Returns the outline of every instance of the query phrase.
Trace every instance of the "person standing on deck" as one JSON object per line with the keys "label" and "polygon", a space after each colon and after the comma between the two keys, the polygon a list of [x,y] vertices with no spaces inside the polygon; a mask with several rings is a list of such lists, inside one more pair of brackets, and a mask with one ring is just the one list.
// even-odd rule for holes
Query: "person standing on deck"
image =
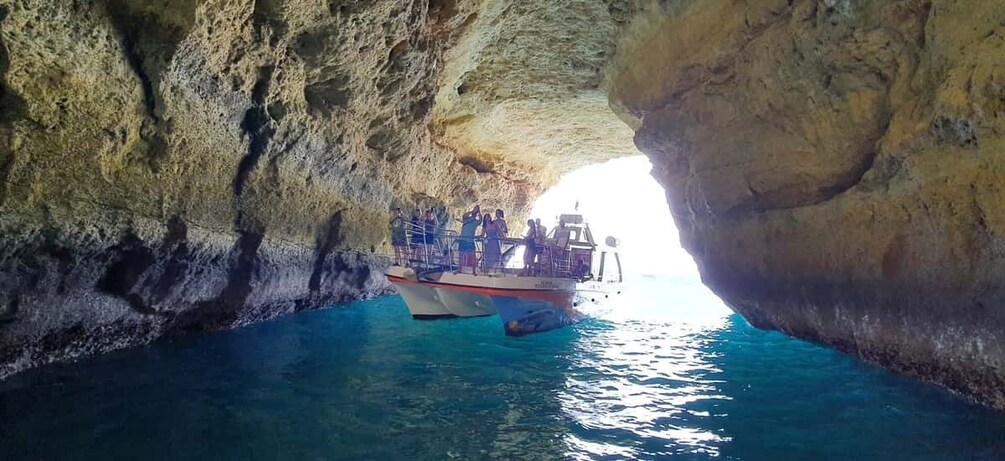
{"label": "person standing on deck", "polygon": [[405,221],[400,207],[397,207],[389,222],[391,229],[391,239],[394,250],[395,258],[395,264],[400,266],[405,265],[408,255],[407,247],[408,243],[405,230]]}
{"label": "person standing on deck", "polygon": [[499,238],[503,238],[507,237],[508,233],[508,226],[504,218],[504,213],[502,209],[497,209],[495,212],[495,218],[494,222],[497,228],[497,231]]}
{"label": "person standing on deck", "polygon": [[435,216],[437,220],[437,227],[435,243],[440,250],[439,256],[443,264],[452,265],[454,262],[452,252],[453,241],[447,237],[448,227],[451,223],[451,214],[447,207],[442,206],[436,211]]}
{"label": "person standing on deck", "polygon": [[462,225],[460,234],[458,240],[458,250],[460,254],[459,271],[463,272],[465,267],[471,267],[473,274],[476,274],[476,266],[475,245],[474,238],[482,218],[479,205],[475,205],[472,210],[462,216]]}
{"label": "person standing on deck", "polygon": [[501,246],[502,239],[506,238],[508,233],[508,225],[504,218],[504,213],[502,209],[497,209],[495,212],[495,218],[492,222],[493,228],[493,232],[491,235],[495,241],[494,245],[496,253],[497,254],[494,266],[501,271],[504,266],[504,261],[502,261]]}
{"label": "person standing on deck", "polygon": [[500,242],[497,236],[497,230],[496,225],[492,218],[491,214],[487,213],[483,215],[481,236],[484,240],[483,247],[483,272],[488,272],[490,268],[494,268],[498,266],[501,255],[500,246]]}
{"label": "person standing on deck", "polygon": [[527,233],[524,239],[524,268],[520,275],[527,276],[531,276],[536,275],[534,269],[534,265],[537,252],[537,240],[538,234],[537,225],[535,221],[531,219],[527,221],[528,228]]}
{"label": "person standing on deck", "polygon": [[569,241],[571,237],[571,229],[567,228],[564,221],[560,219],[559,226],[555,229],[554,236],[554,244],[552,254],[555,259],[554,266],[559,269],[571,271],[572,268],[569,263],[568,258],[570,254],[568,250],[569,246]]}
{"label": "person standing on deck", "polygon": [[542,266],[545,261],[547,249],[546,245],[547,241],[547,228],[541,222],[540,218],[536,218],[535,221],[537,233],[535,237],[535,245],[536,253],[535,270],[539,276],[542,270]]}
{"label": "person standing on deck", "polygon": [[542,245],[545,238],[547,238],[547,227],[542,224],[540,218],[536,218],[535,221],[538,237],[537,245],[540,246]]}
{"label": "person standing on deck", "polygon": [[413,213],[409,226],[411,250],[411,259],[413,263],[421,260],[420,255],[424,242],[422,230],[422,217],[420,209],[416,209]]}
{"label": "person standing on deck", "polygon": [[425,251],[425,257],[427,258],[427,262],[431,263],[434,257],[436,256],[433,248],[436,241],[437,221],[433,208],[429,208],[426,213],[423,223],[423,228]]}
{"label": "person standing on deck", "polygon": [[437,235],[443,235],[447,231],[447,227],[451,224],[452,220],[452,216],[450,212],[447,207],[443,206],[437,210],[435,214],[438,224],[438,228]]}

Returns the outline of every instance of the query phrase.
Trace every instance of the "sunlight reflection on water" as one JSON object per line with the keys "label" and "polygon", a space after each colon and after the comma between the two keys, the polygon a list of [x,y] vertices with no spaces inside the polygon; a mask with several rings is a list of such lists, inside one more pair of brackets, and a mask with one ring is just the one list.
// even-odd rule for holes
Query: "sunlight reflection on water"
{"label": "sunlight reflection on water", "polygon": [[578,338],[572,356],[573,369],[565,381],[565,388],[559,397],[563,411],[585,431],[594,435],[608,431],[629,431],[633,437],[607,442],[585,441],[574,433],[566,437],[570,457],[578,459],[612,455],[635,457],[645,454],[654,455],[651,450],[639,451],[624,440],[645,440],[647,445],[663,445],[666,454],[682,453],[718,455],[718,445],[729,438],[707,428],[716,426],[695,420],[712,417],[708,412],[693,411],[688,408],[692,403],[716,399],[729,399],[717,390],[714,374],[720,371],[709,361],[705,349],[709,333],[728,327],[729,311],[710,297],[707,309],[673,312],[674,303],[667,302],[668,309],[655,312],[635,298],[636,292],[616,301],[617,308],[602,315],[600,320],[586,327],[590,330]]}

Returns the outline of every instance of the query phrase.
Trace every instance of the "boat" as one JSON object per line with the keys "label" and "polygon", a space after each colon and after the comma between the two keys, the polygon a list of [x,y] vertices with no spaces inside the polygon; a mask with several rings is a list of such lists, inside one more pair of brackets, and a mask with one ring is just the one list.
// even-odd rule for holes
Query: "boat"
{"label": "boat", "polygon": [[[588,316],[582,310],[585,305],[605,302],[613,294],[620,294],[620,286],[623,281],[616,239],[608,236],[605,249],[595,242],[588,225],[580,214],[563,214],[539,251],[536,262],[530,269],[512,266],[509,262],[524,250],[524,239],[500,239],[500,261],[494,265],[484,257],[485,240],[476,238],[475,253],[477,264],[470,273],[458,265],[457,234],[450,231],[438,233],[431,239],[432,245],[416,248],[412,255],[419,254],[402,265],[394,264],[384,274],[403,299],[413,318],[420,320],[498,315],[506,334],[516,336],[556,329],[579,321]],[[418,227],[408,232],[423,232]]]}

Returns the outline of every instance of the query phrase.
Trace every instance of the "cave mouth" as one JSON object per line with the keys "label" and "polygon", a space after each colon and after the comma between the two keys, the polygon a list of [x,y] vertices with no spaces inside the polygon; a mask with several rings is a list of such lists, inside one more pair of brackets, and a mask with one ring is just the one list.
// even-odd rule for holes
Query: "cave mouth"
{"label": "cave mouth", "polygon": [[[698,280],[699,276],[694,260],[681,246],[676,225],[669,210],[664,189],[651,175],[652,165],[646,156],[638,155],[616,159],[582,167],[562,176],[558,183],[543,193],[534,204],[530,215],[550,228],[554,226],[560,214],[573,212],[578,202],[578,212],[582,214],[589,224],[595,239],[602,242],[608,235],[618,238],[624,274],[629,278],[645,276],[668,276]],[[526,223],[520,226],[522,236],[526,231]]]}

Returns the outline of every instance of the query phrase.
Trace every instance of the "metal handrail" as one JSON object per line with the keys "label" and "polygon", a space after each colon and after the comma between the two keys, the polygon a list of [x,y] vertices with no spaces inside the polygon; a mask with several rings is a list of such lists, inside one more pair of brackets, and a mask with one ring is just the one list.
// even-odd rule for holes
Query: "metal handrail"
{"label": "metal handrail", "polygon": [[[426,232],[426,226],[406,221],[404,225],[408,250],[407,262],[395,261],[395,265],[407,265],[423,271],[460,271],[462,267],[460,241],[472,241],[474,248],[475,272],[483,274],[491,273],[507,275],[521,275],[524,269],[520,261],[513,258],[518,249],[527,245],[524,238],[494,238],[482,236],[461,237],[456,231],[442,229],[436,232]],[[572,242],[563,247],[556,246],[554,238],[546,238],[544,247],[537,250],[534,273],[545,276],[578,279],[584,279],[586,274],[575,274],[572,265],[572,250],[578,248],[594,250],[592,248]],[[498,254],[494,251],[488,251],[495,245],[499,246]]]}

